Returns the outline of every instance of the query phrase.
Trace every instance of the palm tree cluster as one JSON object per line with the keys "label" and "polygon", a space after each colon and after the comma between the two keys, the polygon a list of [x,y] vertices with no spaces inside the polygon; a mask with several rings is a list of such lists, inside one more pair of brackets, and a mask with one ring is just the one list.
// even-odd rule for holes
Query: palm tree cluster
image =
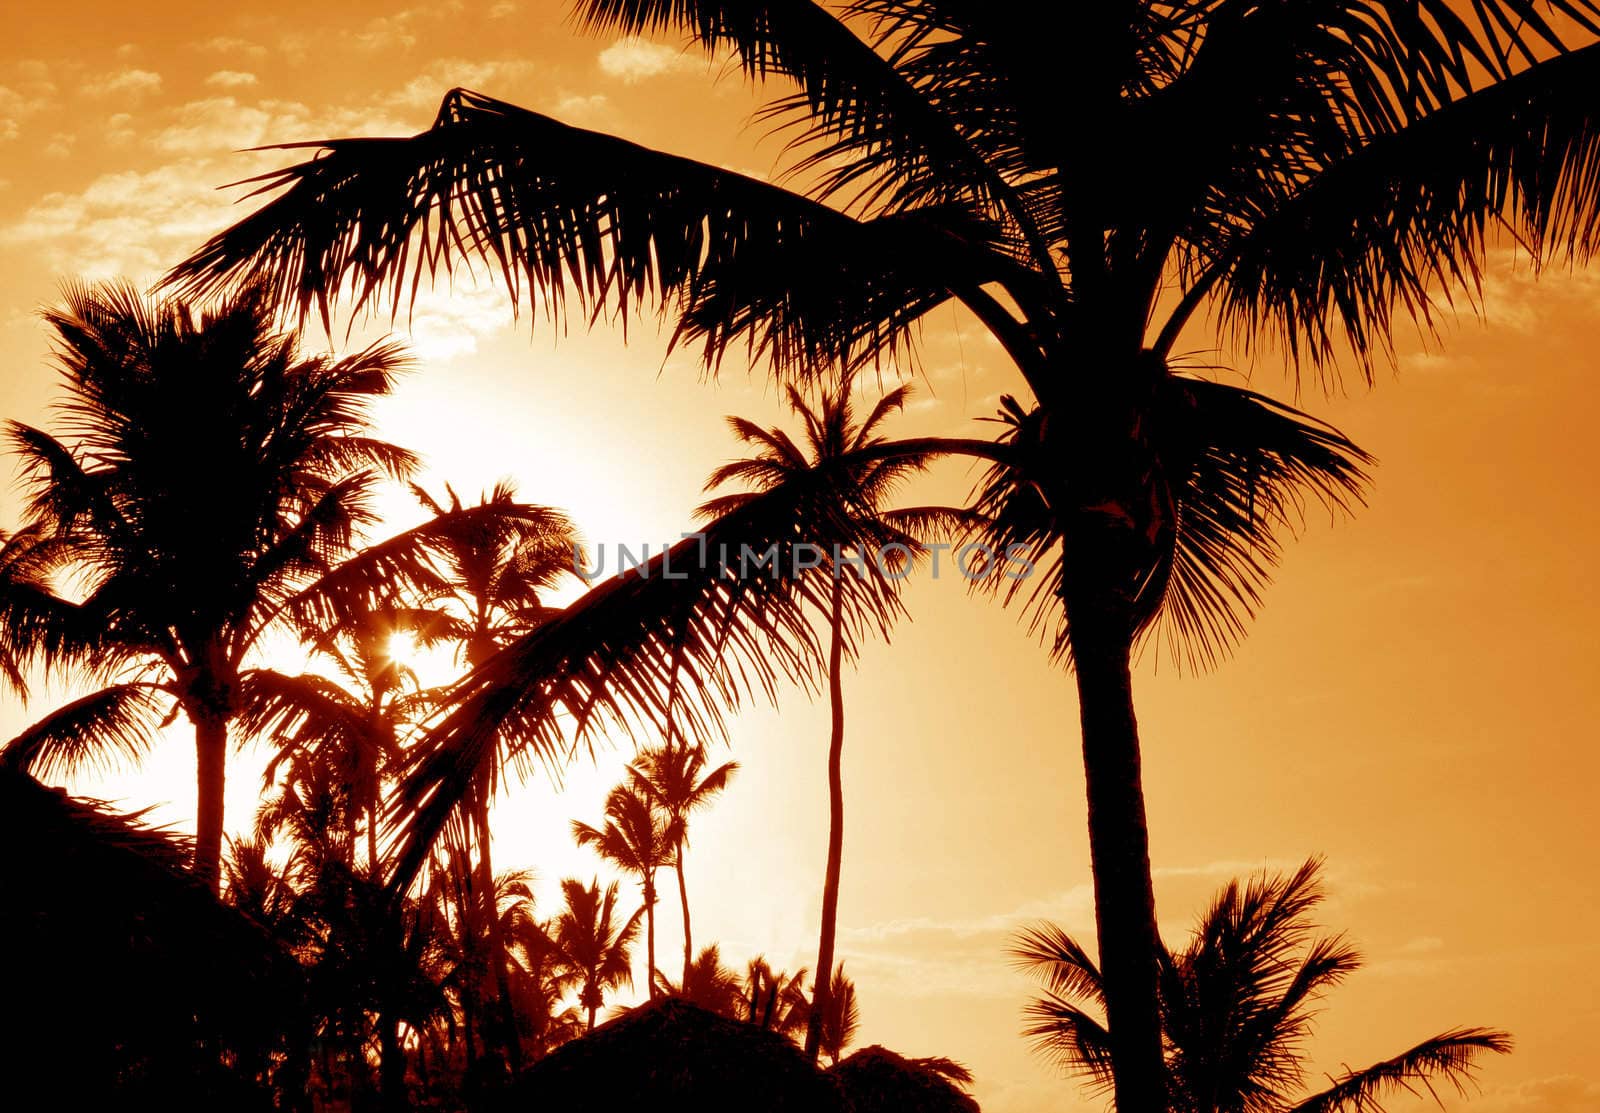
{"label": "palm tree cluster", "polygon": [[[1093,877],[1120,1108],[1145,1113],[1163,1106],[1157,929],[1130,662],[1142,639],[1165,638],[1181,661],[1204,666],[1241,636],[1282,542],[1310,502],[1343,509],[1363,497],[1367,456],[1336,431],[1254,392],[1210,378],[1178,345],[1207,314],[1234,349],[1282,352],[1289,369],[1335,383],[1341,360],[1371,376],[1405,317],[1429,329],[1442,297],[1474,296],[1497,227],[1535,260],[1585,260],[1600,240],[1600,116],[1591,93],[1600,70],[1600,3],[1584,0],[1121,0],[1074,6],[1058,34],[1006,6],[938,0],[577,0],[577,20],[590,31],[677,36],[773,95],[759,116],[788,137],[782,173],[762,179],[580,128],[467,89],[448,92],[432,127],[412,137],[321,141],[311,157],[257,181],[267,201],[172,270],[169,281],[190,292],[265,281],[279,303],[305,314],[347,294],[359,308],[392,305],[463,255],[478,255],[513,298],[593,319],[653,302],[713,371],[737,348],[785,382],[825,380],[914,353],[915,329],[932,309],[958,305],[1009,357],[1026,395],[1005,400],[999,439],[877,446],[874,457],[961,455],[991,464],[974,529],[1002,551],[1017,545],[1046,574],[1007,586],[1076,677]],[[476,750],[485,715],[535,728],[549,710],[548,691],[532,701],[486,696],[453,729],[452,749]],[[496,678],[521,689],[556,665],[548,638],[528,638]],[[684,638],[653,629],[677,669],[713,667]],[[587,665],[630,674],[637,663],[613,650]],[[724,590],[701,596],[708,610],[734,606]],[[810,653],[799,671],[826,670]]]}
{"label": "palm tree cluster", "polygon": [[[1332,383],[1342,359],[1370,376],[1404,317],[1428,328],[1440,295],[1475,291],[1497,226],[1540,262],[1585,259],[1600,241],[1600,1],[1579,0],[1111,0],[1072,7],[1061,35],[1001,6],[940,0],[578,0],[579,23],[603,33],[677,35],[775,94],[761,117],[789,135],[787,173],[763,180],[585,130],[465,89],[449,92],[432,127],[410,138],[327,140],[309,158],[258,181],[261,206],[172,269],[164,301],[122,287],[74,288],[48,317],[66,390],[56,430],[9,426],[27,485],[23,523],[0,540],[0,674],[20,692],[41,669],[87,689],[4,746],[8,770],[49,775],[146,754],[181,718],[192,731],[197,780],[193,874],[274,929],[309,970],[318,1084],[353,1100],[400,1104],[410,1080],[452,1074],[478,1087],[586,1027],[632,974],[630,953],[643,924],[648,994],[670,992],[800,1039],[808,1056],[837,1058],[855,1029],[855,994],[835,954],[843,848],[844,667],[905,615],[901,567],[865,557],[893,548],[912,564],[946,534],[1038,572],[979,584],[1022,610],[1076,687],[1099,957],[1054,931],[1030,936],[1026,958],[1050,979],[1034,1034],[1108,1087],[1120,1111],[1368,1108],[1385,1086],[1431,1072],[1458,1080],[1474,1052],[1504,1048],[1498,1033],[1455,1032],[1303,1100],[1294,1058],[1310,997],[1355,961],[1341,943],[1315,942],[1295,966],[1315,888],[1310,873],[1229,890],[1186,951],[1167,951],[1157,930],[1131,664],[1140,645],[1161,641],[1185,667],[1206,667],[1241,637],[1289,534],[1313,505],[1341,512],[1364,499],[1370,457],[1311,415],[1224,380],[1179,346],[1209,311],[1220,340]],[[400,305],[463,254],[483,259],[512,297],[595,320],[653,303],[713,372],[739,348],[786,388],[803,436],[732,420],[750,455],[716,471],[701,533],[555,607],[550,600],[578,549],[571,521],[500,486],[473,504],[415,489],[425,521],[377,541],[379,485],[415,479],[417,457],[375,436],[368,417],[405,362],[387,341],[342,359],[303,356],[277,314]],[[793,683],[829,695],[829,821],[814,986],[755,961],[741,980],[693,940],[685,867],[689,819],[733,774],[705,756],[734,708]],[[504,776],[562,764],[609,733],[654,739],[576,840],[639,883],[642,906],[629,915],[618,883],[566,879],[558,913],[537,919],[526,876],[495,871],[490,810]],[[1020,393],[1002,398],[993,438],[887,437],[903,388],[858,411],[863,369],[905,366],[921,319],[948,304],[981,325],[1016,368]],[[229,750],[254,740],[274,750],[255,830],[223,856]],[[966,507],[898,506],[903,481],[947,457],[986,468]],[[663,869],[675,874],[685,949],[676,985],[658,970],[655,937]],[[397,638],[452,652],[462,675],[430,688],[394,653]],[[774,575],[735,574],[705,553],[770,553]],[[298,645],[316,664],[296,675],[270,667],[277,646]]]}

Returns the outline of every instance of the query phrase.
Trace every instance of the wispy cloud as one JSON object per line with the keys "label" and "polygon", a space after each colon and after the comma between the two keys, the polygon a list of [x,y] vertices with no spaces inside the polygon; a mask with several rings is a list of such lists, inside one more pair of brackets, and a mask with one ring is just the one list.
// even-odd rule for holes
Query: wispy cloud
{"label": "wispy cloud", "polygon": [[209,86],[226,89],[235,89],[253,86],[258,84],[258,77],[253,73],[244,71],[228,70],[222,70],[211,73],[203,82]]}
{"label": "wispy cloud", "polygon": [[138,97],[158,91],[162,85],[162,75],[153,71],[137,68],[126,68],[102,75],[83,84],[80,90],[86,95],[93,97]]}
{"label": "wispy cloud", "polygon": [[598,63],[604,73],[627,84],[632,84],[665,75],[705,69],[706,63],[674,47],[632,36],[608,46],[598,54]]}

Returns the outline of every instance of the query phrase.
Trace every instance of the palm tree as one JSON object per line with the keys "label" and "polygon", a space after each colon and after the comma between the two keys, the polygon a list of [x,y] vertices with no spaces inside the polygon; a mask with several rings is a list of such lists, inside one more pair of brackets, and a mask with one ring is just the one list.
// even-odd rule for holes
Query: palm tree
{"label": "palm tree", "polygon": [[[922,465],[923,458],[912,454],[876,460],[864,452],[881,443],[880,428],[889,415],[902,408],[910,389],[901,387],[882,396],[858,425],[852,399],[853,377],[847,373],[836,391],[823,391],[815,409],[791,386],[788,405],[805,426],[803,448],[780,429],[764,429],[740,417],[728,419],[737,437],[756,450],[754,455],[718,467],[706,485],[708,490],[736,481],[760,491],[793,484],[799,476],[825,474],[825,492],[810,521],[801,525],[808,538],[828,551],[831,574],[827,676],[831,712],[828,757],[829,829],[816,970],[833,970],[843,842],[842,748],[844,739],[843,662],[846,636],[844,602],[845,572],[842,559],[848,550],[862,561],[878,560],[891,544],[905,545],[907,554],[920,549],[912,530],[926,516],[915,511],[889,511],[885,505],[896,484]],[[805,1052],[814,1062],[820,1049],[822,1017],[828,1013],[829,980],[822,977],[815,990],[819,1006],[813,1010],[805,1044]],[[703,517],[716,518],[747,505],[755,494],[739,493],[716,498],[701,508]]]}
{"label": "palm tree", "polygon": [[561,882],[565,907],[550,925],[549,936],[557,951],[563,984],[578,988],[580,1006],[587,1011],[587,1031],[593,1031],[598,1009],[603,1006],[606,991],[632,985],[630,950],[637,937],[642,908],[622,922],[617,909],[618,887],[614,881],[602,892],[597,879],[586,887],[577,879],[569,878]]}
{"label": "palm tree", "polygon": [[745,1019],[747,1011],[742,982],[736,971],[722,965],[719,945],[713,944],[702,949],[690,966],[684,979],[675,985],[659,972],[656,977],[657,987],[662,996],[679,998],[729,1019]]}
{"label": "palm tree", "polygon": [[[1306,1046],[1321,997],[1362,965],[1358,951],[1340,937],[1319,937],[1310,915],[1324,897],[1319,882],[1320,861],[1311,859],[1291,875],[1260,875],[1243,885],[1233,881],[1202,916],[1185,948],[1164,954],[1160,977],[1168,1096],[1174,1113],[1382,1113],[1384,1096],[1441,1077],[1459,1089],[1473,1075],[1478,1055],[1511,1049],[1505,1033],[1479,1028],[1455,1028],[1363,1070],[1349,1070],[1318,1092],[1306,1094]],[[1013,952],[1018,964],[1043,983],[1045,994],[1029,1005],[1027,1033],[1045,1055],[1104,1091],[1112,1086],[1111,1043],[1104,1023],[1105,989],[1102,971],[1074,939],[1048,922],[1020,934]]]}
{"label": "palm tree", "polygon": [[1273,532],[1296,521],[1304,495],[1336,502],[1355,492],[1360,457],[1349,443],[1256,395],[1183,373],[1179,341],[1207,309],[1224,341],[1281,350],[1292,370],[1332,382],[1343,358],[1371,377],[1404,317],[1431,331],[1441,289],[1477,286],[1497,224],[1538,263],[1586,258],[1600,240],[1590,179],[1600,148],[1591,88],[1600,70],[1600,6],[1595,0],[1483,0],[1461,8],[1436,0],[1122,0],[1073,8],[1069,34],[1048,35],[1007,9],[921,0],[857,0],[834,10],[809,0],[583,0],[579,12],[591,28],[625,34],[681,33],[712,56],[731,56],[752,81],[783,86],[763,118],[793,127],[791,188],[580,129],[463,89],[448,93],[433,128],[406,139],[334,141],[265,184],[282,192],[178,266],[172,280],[197,289],[269,274],[282,301],[323,310],[348,280],[365,305],[420,279],[412,236],[426,240],[430,273],[456,251],[480,252],[516,296],[576,307],[588,320],[656,297],[713,366],[738,342],[786,376],[804,376],[896,355],[930,309],[957,302],[1007,351],[1028,386],[1011,452],[968,442],[944,447],[994,458],[1032,513],[1032,548],[1054,554],[1038,612],[1076,667],[1099,936],[1116,1036],[1120,1106],[1131,1113],[1160,1107],[1159,955],[1129,663],[1134,644],[1165,615],[1179,651],[1204,662],[1239,637],[1277,552]]}
{"label": "palm tree", "polygon": [[[832,979],[818,979],[829,983],[827,991],[824,995],[814,989],[812,1015],[815,1019],[808,1024],[808,1031],[814,1028],[820,1033],[819,1047],[822,1053],[827,1055],[831,1064],[837,1064],[848,1046],[853,1042],[859,1029],[860,1018],[854,982],[845,975],[843,962],[836,967]],[[819,1010],[815,1003],[819,1000],[823,1002]]]}
{"label": "palm tree", "polygon": [[[509,642],[536,629],[557,612],[545,600],[572,572],[581,551],[573,524],[555,509],[518,502],[514,485],[503,481],[481,497],[475,507],[482,515],[442,534],[439,555],[446,579],[428,601],[436,616],[435,634],[456,644],[459,662],[477,670]],[[502,1008],[508,1007],[512,972],[494,903],[497,895],[489,818],[490,806],[497,792],[504,747],[497,747],[484,753],[476,768],[466,772],[466,821],[478,850],[471,885],[484,906],[482,920],[490,926],[485,940],[491,979]],[[455,490],[447,485],[443,501],[414,485],[411,490],[437,523],[459,520],[466,508]],[[513,1069],[519,1066],[519,1046],[509,1016],[500,1017]]]}
{"label": "palm tree", "polygon": [[600,829],[575,820],[571,826],[573,836],[579,847],[592,847],[603,860],[640,879],[647,930],[647,975],[650,999],[656,997],[655,931],[656,875],[661,868],[673,865],[679,836],[674,821],[657,807],[652,797],[630,783],[614,787],[607,796],[604,808],[605,824]]}
{"label": "palm tree", "polygon": [[[281,763],[291,766],[290,780],[299,780],[307,763],[330,764],[335,782],[350,798],[347,821],[353,826],[358,816],[364,817],[367,875],[382,880],[382,865],[377,835],[385,805],[385,783],[401,761],[403,736],[439,700],[440,693],[422,688],[412,668],[393,653],[395,638],[409,637],[420,647],[438,639],[439,617],[423,609],[380,607],[363,613],[312,640],[318,655],[330,660],[343,683],[311,672],[289,675],[266,669],[252,670],[242,678],[240,726],[248,737],[273,738],[280,750],[264,771],[265,783],[274,784]],[[354,869],[354,837],[348,864]]]}
{"label": "palm tree", "polygon": [[674,824],[677,837],[673,850],[673,860],[678,883],[684,935],[684,969],[680,985],[687,986],[691,983],[691,968],[694,964],[691,919],[685,876],[685,854],[688,843],[688,821],[692,813],[705,807],[724,790],[738,768],[737,762],[728,762],[707,773],[703,773],[708,761],[703,747],[689,745],[681,739],[675,744],[670,733],[667,744],[640,752],[628,770],[636,788],[647,794]]}
{"label": "palm tree", "polygon": [[[10,762],[52,768],[113,756],[141,757],[171,705],[194,726],[197,767],[196,873],[215,888],[219,881],[226,757],[246,662],[268,632],[389,589],[396,577],[419,571],[417,546],[405,542],[334,569],[353,549],[356,533],[376,520],[370,502],[381,475],[402,476],[415,465],[411,453],[368,435],[367,408],[388,391],[403,360],[396,346],[380,343],[344,360],[298,358],[295,336],[273,334],[271,308],[257,289],[201,313],[179,302],[149,302],[130,287],[69,288],[64,309],[48,312],[67,393],[59,408],[61,438],[13,421],[9,431],[28,483],[29,530],[49,538],[53,551],[29,598],[4,613],[5,642],[24,658],[45,658],[51,667],[96,680],[122,678],[57,712],[8,747]],[[81,597],[60,596],[48,583],[82,584]]]}

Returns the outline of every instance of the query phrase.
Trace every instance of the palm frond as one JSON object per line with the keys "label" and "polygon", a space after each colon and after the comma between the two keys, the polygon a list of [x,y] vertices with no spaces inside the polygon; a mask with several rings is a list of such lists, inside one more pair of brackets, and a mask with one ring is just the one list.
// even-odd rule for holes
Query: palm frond
{"label": "palm frond", "polygon": [[153,746],[159,728],[169,714],[173,699],[163,688],[145,683],[126,683],[111,686],[70,702],[24,730],[0,748],[0,767],[47,777],[77,772],[86,769],[113,769],[138,763]]}
{"label": "palm frond", "polygon": [[1421,1089],[1431,1093],[1433,1079],[1442,1079],[1462,1094],[1477,1070],[1477,1060],[1485,1053],[1506,1054],[1513,1048],[1511,1038],[1504,1032],[1480,1028],[1460,1028],[1441,1034],[1397,1056],[1358,1071],[1351,1071],[1333,1080],[1329,1088],[1297,1103],[1290,1113],[1383,1113],[1385,1097],[1400,1092],[1415,1096]]}

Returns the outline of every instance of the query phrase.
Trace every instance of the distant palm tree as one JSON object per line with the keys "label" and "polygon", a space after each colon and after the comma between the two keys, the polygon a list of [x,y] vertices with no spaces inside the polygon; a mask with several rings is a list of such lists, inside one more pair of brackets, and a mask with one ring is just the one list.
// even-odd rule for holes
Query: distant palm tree
{"label": "distant palm tree", "polygon": [[722,965],[719,945],[713,944],[702,949],[689,968],[685,978],[677,984],[672,983],[663,974],[657,973],[657,984],[661,995],[681,999],[730,1019],[747,1019],[747,1010],[741,978],[736,971]]}
{"label": "distant palm tree", "polygon": [[808,1029],[811,1002],[804,989],[808,971],[803,967],[792,975],[782,971],[775,971],[762,955],[758,955],[748,961],[744,983],[745,1017],[749,1022],[784,1035],[804,1039]]}
{"label": "distant palm tree", "polygon": [[[475,508],[484,514],[442,534],[438,554],[445,573],[443,584],[427,601],[437,617],[434,634],[455,644],[459,661],[472,670],[482,666],[508,643],[536,629],[559,611],[548,604],[548,596],[567,579],[577,580],[573,568],[582,554],[575,529],[566,516],[550,508],[519,502],[513,484],[503,481],[479,499]],[[503,744],[486,750],[478,765],[464,774],[465,819],[477,848],[471,886],[484,906],[483,919],[489,926],[486,957],[496,996],[504,1006],[511,989],[512,969],[494,905],[497,891],[489,817],[503,763],[521,751]],[[414,484],[411,490],[437,523],[459,520],[467,508],[455,490],[447,484],[443,501]],[[512,1068],[519,1066],[519,1047],[509,1017],[500,1017]]]}
{"label": "distant palm tree", "polygon": [[[1259,446],[1230,437],[1210,453],[1208,403],[1261,402],[1246,390],[1195,390],[1176,353],[1186,327],[1211,306],[1229,340],[1279,345],[1292,363],[1329,378],[1347,343],[1365,374],[1390,351],[1402,315],[1430,328],[1441,287],[1477,282],[1500,224],[1539,261],[1587,258],[1600,242],[1591,174],[1600,144],[1600,117],[1587,93],[1600,75],[1600,4],[1592,0],[1131,0],[1071,5],[1067,31],[1049,35],[1005,5],[899,0],[749,4],[717,0],[582,0],[580,22],[619,35],[677,34],[776,93],[760,116],[789,132],[790,176],[754,177],[570,125],[464,89],[447,93],[433,127],[411,138],[337,140],[265,183],[279,195],[201,248],[174,276],[198,289],[266,274],[302,314],[348,288],[360,305],[406,303],[401,289],[450,264],[452,251],[478,253],[513,295],[598,320],[657,296],[682,340],[703,341],[708,366],[741,343],[785,377],[896,359],[931,311],[961,304],[1010,358],[1033,396],[1015,486],[1038,504],[1036,545],[1061,563],[1039,612],[1076,664],[1098,926],[1117,1038],[1122,1113],[1152,1113],[1161,1107],[1157,932],[1129,659],[1161,611],[1202,659],[1238,638],[1276,551],[1272,531],[1297,520],[1295,495],[1348,496],[1350,484],[1289,481],[1248,467]],[[1227,486],[1179,509],[1194,467],[1226,468]]]}
{"label": "distant palm tree", "polygon": [[592,847],[604,861],[640,879],[647,927],[647,975],[650,999],[656,997],[655,930],[656,878],[659,870],[674,864],[678,834],[674,820],[657,807],[652,797],[631,783],[612,788],[605,800],[603,828],[573,821],[570,829],[579,847]]}
{"label": "distant palm tree", "polygon": [[727,762],[708,773],[703,771],[708,763],[704,748],[679,738],[676,743],[670,738],[663,746],[642,751],[628,769],[636,787],[648,795],[673,823],[677,838],[672,854],[678,883],[684,935],[684,968],[680,985],[690,984],[693,952],[691,918],[685,876],[685,854],[688,843],[688,822],[692,813],[705,807],[724,790],[739,767],[736,762]]}
{"label": "distant palm tree", "polygon": [[291,780],[298,780],[306,763],[328,763],[335,773],[335,782],[350,796],[349,818],[365,817],[366,874],[381,881],[383,864],[378,847],[378,830],[386,803],[384,785],[401,761],[404,735],[433,707],[441,694],[421,687],[409,663],[394,656],[395,639],[404,637],[423,647],[438,638],[438,617],[429,611],[379,606],[313,639],[317,654],[331,661],[343,683],[312,672],[289,675],[266,669],[253,670],[242,677],[240,725],[248,736],[272,740],[279,750],[264,772],[265,783],[274,783],[280,765],[292,767]]}
{"label": "distant palm tree", "polygon": [[[1478,1028],[1455,1028],[1363,1070],[1348,1070],[1317,1093],[1305,1093],[1306,1047],[1321,996],[1361,966],[1360,954],[1340,937],[1317,936],[1310,914],[1324,897],[1319,884],[1320,861],[1312,859],[1290,875],[1261,875],[1244,884],[1232,882],[1199,920],[1189,944],[1164,956],[1160,979],[1169,1107],[1176,1113],[1382,1113],[1384,1096],[1441,1077],[1461,1090],[1481,1053],[1510,1051],[1510,1038],[1502,1032]],[[1107,1092],[1112,1083],[1111,1041],[1104,1023],[1105,989],[1101,971],[1085,950],[1059,927],[1046,923],[1020,934],[1013,952],[1018,964],[1042,982],[1046,992],[1029,1006],[1027,1034],[1048,1057]]]}
{"label": "distant palm tree", "polygon": [[[824,476],[822,491],[815,499],[809,521],[795,523],[807,540],[825,548],[831,579],[827,673],[831,718],[828,755],[829,833],[822,898],[817,970],[833,970],[844,829],[841,749],[844,742],[843,661],[847,636],[844,592],[847,573],[842,559],[852,555],[864,562],[882,561],[890,545],[900,545],[905,556],[922,549],[916,535],[928,513],[888,509],[887,498],[908,475],[922,467],[928,457],[911,454],[880,460],[864,453],[882,442],[881,427],[889,416],[903,407],[910,390],[903,386],[881,397],[858,423],[852,396],[854,378],[847,374],[836,390],[822,392],[815,408],[793,387],[788,392],[790,409],[804,424],[803,448],[780,429],[766,429],[739,417],[728,419],[737,437],[757,450],[753,456],[725,464],[712,473],[707,490],[736,481],[754,491],[720,496],[701,507],[701,516],[715,519],[748,505],[758,491],[780,488],[814,476]],[[819,1052],[830,985],[825,977],[816,988],[818,1003],[805,1040],[805,1052],[814,1062]]]}
{"label": "distant palm tree", "polygon": [[404,476],[416,463],[411,453],[368,435],[367,408],[390,389],[403,357],[392,344],[378,344],[342,361],[296,356],[296,337],[272,332],[272,311],[258,288],[203,313],[179,302],[149,302],[129,286],[69,289],[64,308],[45,315],[56,336],[66,396],[59,406],[61,438],[13,421],[9,430],[28,483],[29,531],[50,538],[52,583],[75,583],[73,596],[42,589],[4,614],[4,643],[22,658],[43,657],[52,668],[94,679],[125,677],[51,716],[8,748],[11,762],[53,768],[114,756],[141,757],[171,704],[193,723],[197,760],[196,874],[218,886],[229,729],[239,711],[240,680],[252,652],[271,630],[294,629],[307,613],[335,609],[403,587],[403,575],[422,572],[417,545],[401,543],[337,569],[340,559],[352,556],[358,531],[377,521],[370,501],[381,476]]}
{"label": "distant palm tree", "polygon": [[623,921],[617,909],[618,887],[614,881],[602,891],[596,878],[588,887],[570,877],[561,884],[565,906],[549,926],[549,936],[556,949],[563,984],[578,990],[580,1006],[587,1012],[586,1031],[593,1031],[597,1010],[603,1006],[606,991],[632,985],[630,950],[637,936],[643,908]]}
{"label": "distant palm tree", "polygon": [[854,1040],[859,1029],[860,1019],[854,982],[844,973],[844,965],[840,962],[829,982],[828,992],[823,998],[826,1011],[821,1014],[817,1026],[820,1032],[820,1051],[829,1057],[830,1063],[837,1063]]}

